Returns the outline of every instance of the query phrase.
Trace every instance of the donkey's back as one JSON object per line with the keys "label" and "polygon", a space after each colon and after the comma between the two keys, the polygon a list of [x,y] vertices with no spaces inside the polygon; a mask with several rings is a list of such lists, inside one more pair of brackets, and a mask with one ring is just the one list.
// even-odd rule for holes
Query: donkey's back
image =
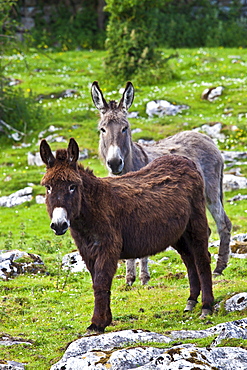
{"label": "donkey's back", "polygon": [[[166,154],[178,155],[187,157],[194,161],[204,180],[205,192],[207,201],[212,200],[216,201],[218,197],[218,193],[214,189],[218,189],[222,192],[221,179],[222,176],[224,163],[220,152],[212,140],[206,135],[192,131],[183,131],[167,138],[161,140],[153,144],[144,144],[143,146],[148,157],[149,162],[156,158]],[[222,193],[220,197],[222,200]]]}

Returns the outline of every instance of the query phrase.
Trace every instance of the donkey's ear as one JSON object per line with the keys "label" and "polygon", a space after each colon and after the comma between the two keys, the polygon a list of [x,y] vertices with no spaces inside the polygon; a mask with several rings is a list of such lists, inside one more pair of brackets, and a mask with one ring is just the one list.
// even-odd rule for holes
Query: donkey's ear
{"label": "donkey's ear", "polygon": [[79,148],[77,143],[72,137],[69,142],[67,153],[68,159],[71,163],[76,163],[79,157]]}
{"label": "donkey's ear", "polygon": [[124,92],[119,104],[119,107],[124,109],[127,110],[131,107],[134,97],[134,88],[131,82],[129,82],[131,81],[127,82]]}
{"label": "donkey's ear", "polygon": [[99,86],[97,81],[94,81],[91,88],[91,93],[92,99],[97,109],[101,111],[105,111],[108,107],[108,105],[106,101],[103,96],[103,94]]}
{"label": "donkey's ear", "polygon": [[42,140],[40,144],[40,154],[42,161],[46,164],[47,168],[53,167],[54,163],[55,163],[55,159],[54,155],[53,155],[49,145],[45,139],[42,139]]}

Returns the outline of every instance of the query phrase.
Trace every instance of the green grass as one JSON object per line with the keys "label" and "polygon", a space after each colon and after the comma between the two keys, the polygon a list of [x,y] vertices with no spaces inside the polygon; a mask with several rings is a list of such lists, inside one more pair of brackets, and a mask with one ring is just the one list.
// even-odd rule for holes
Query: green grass
{"label": "green grass", "polygon": [[[32,345],[21,344],[7,347],[1,346],[0,360],[12,360],[27,363],[26,369],[46,370],[62,356],[68,343],[84,335],[93,311],[93,294],[91,279],[88,272],[73,274],[61,271],[61,260],[63,255],[75,249],[69,233],[62,237],[55,237],[49,227],[49,219],[44,205],[36,205],[34,198],[31,202],[9,209],[0,207],[0,249],[20,249],[41,255],[46,267],[45,273],[37,275],[21,275],[12,280],[0,281],[0,333],[32,342]],[[141,128],[142,132],[133,135],[133,139],[148,138],[157,140],[185,129],[191,129],[210,122],[221,122],[227,140],[217,143],[221,150],[246,150],[247,142],[246,118],[238,114],[247,112],[247,86],[245,50],[220,48],[208,49],[178,49],[179,58],[168,61],[176,78],[166,83],[161,80],[159,86],[140,86],[133,80],[135,91],[135,99],[131,110],[139,112],[140,119],[130,119],[132,128]],[[24,139],[30,146],[26,148],[11,148],[18,145],[2,135],[0,139],[0,196],[8,195],[30,184],[34,184],[34,195],[44,194],[44,189],[39,185],[45,167],[32,167],[27,165],[27,152],[38,152],[38,133],[52,125],[61,129],[57,132],[67,139],[74,137],[82,148],[88,148],[89,156],[83,165],[91,167],[97,176],[105,176],[106,172],[97,155],[98,139],[97,125],[98,113],[91,100],[90,85],[97,79],[107,100],[120,99],[119,88],[125,86],[115,86],[114,78],[104,77],[102,63],[105,55],[103,51],[84,51],[40,54],[31,51],[25,55],[5,56],[4,61],[9,62],[6,76],[21,79],[21,86],[27,95],[32,91],[33,96],[75,88],[78,92],[77,97],[62,99],[45,99],[39,103],[46,113],[46,121],[40,123],[40,129],[28,133]],[[189,291],[186,269],[175,251],[167,251],[150,258],[156,262],[166,255],[169,259],[158,264],[150,264],[151,279],[148,286],[141,286],[139,279],[130,289],[125,286],[125,265],[121,262],[113,282],[112,301],[113,323],[105,330],[141,329],[164,333],[171,330],[188,329],[202,329],[219,323],[246,317],[246,311],[225,313],[223,302],[233,294],[247,290],[246,276],[247,262],[243,260],[231,259],[224,275],[214,280],[215,301],[220,304],[220,309],[204,322],[199,319],[200,303],[193,313],[184,314],[183,310]],[[145,113],[146,102],[153,99],[164,99],[181,104],[188,104],[191,108],[174,117],[148,118]],[[246,190],[225,193],[225,209],[233,224],[233,234],[246,232],[247,216],[247,201],[229,203],[228,200],[238,193],[247,194]],[[213,103],[201,99],[201,94],[206,87],[224,85],[223,95]],[[210,215],[208,215],[212,232],[210,240],[218,239],[215,225]],[[214,338],[192,341],[197,345],[209,345]],[[228,341],[225,345],[247,346],[245,341]],[[216,248],[211,248],[213,269],[215,264]],[[231,63],[236,55],[244,63]],[[55,144],[51,148],[66,147],[67,143]],[[247,165],[241,167],[242,173],[247,177]],[[169,56],[174,50],[163,50],[164,56]],[[231,129],[235,126],[239,127],[236,132]]]}

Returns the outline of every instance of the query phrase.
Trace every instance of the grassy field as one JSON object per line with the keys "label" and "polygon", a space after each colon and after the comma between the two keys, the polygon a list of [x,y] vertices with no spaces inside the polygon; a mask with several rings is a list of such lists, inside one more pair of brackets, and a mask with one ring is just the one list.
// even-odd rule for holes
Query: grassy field
{"label": "grassy field", "polygon": [[[62,356],[67,344],[85,334],[86,328],[90,323],[93,307],[93,293],[89,272],[73,274],[61,271],[61,260],[63,255],[75,249],[69,233],[61,237],[55,237],[49,227],[49,219],[44,205],[37,205],[34,200],[16,207],[0,209],[0,250],[17,249],[39,254],[46,265],[46,273],[37,275],[21,275],[14,279],[0,282],[0,334],[31,341],[32,345],[23,344],[0,348],[0,360],[13,360],[26,363],[26,369],[46,370]],[[8,64],[5,76],[22,80],[21,87],[27,96],[31,91],[33,96],[56,94],[68,88],[78,91],[72,98],[60,98],[38,99],[37,104],[43,107],[45,117],[38,126],[22,127],[27,133],[23,141],[31,146],[24,148],[5,136],[0,136],[0,196],[8,195],[32,183],[35,195],[44,193],[44,189],[39,185],[45,167],[27,166],[27,152],[38,152],[39,133],[52,125],[59,129],[58,134],[67,140],[73,136],[78,142],[82,151],[85,147],[89,152],[89,157],[83,164],[92,168],[97,176],[105,176],[106,172],[97,155],[98,139],[97,125],[98,113],[91,100],[90,88],[93,81],[98,80],[106,98],[120,100],[119,88],[126,86],[115,86],[113,77],[111,82],[104,77],[102,64],[105,52],[83,51],[60,53],[31,51],[27,54],[19,54],[3,57],[3,62]],[[247,150],[247,127],[246,123],[247,101],[246,51],[242,49],[219,49],[178,49],[178,57],[168,62],[174,77],[171,81],[162,81],[156,86],[140,86],[132,79],[135,89],[135,98],[131,111],[139,111],[139,118],[130,120],[132,128],[141,128],[141,132],[133,134],[134,141],[141,138],[157,140],[185,129],[192,129],[206,123],[221,122],[226,139],[217,145],[223,150]],[[231,259],[223,276],[214,279],[214,292],[216,302],[221,304],[219,309],[206,321],[199,320],[200,304],[192,314],[184,314],[183,310],[189,291],[186,270],[179,257],[174,251],[167,251],[151,258],[157,264],[150,264],[151,280],[147,286],[141,286],[139,280],[130,288],[125,288],[125,266],[121,261],[112,288],[112,301],[113,323],[105,331],[112,331],[126,329],[143,329],[163,333],[169,330],[203,328],[223,322],[246,317],[246,312],[225,313],[223,302],[233,294],[247,290],[246,274],[247,264],[245,260]],[[225,209],[233,224],[233,234],[246,232],[247,218],[247,201],[228,203],[229,199],[238,193],[247,194],[246,190],[225,193]],[[146,103],[153,99],[165,99],[178,104],[187,104],[191,108],[174,117],[148,118],[145,112]],[[223,95],[212,103],[200,98],[205,87],[224,85]],[[209,215],[209,220],[212,231],[211,240],[219,239],[214,224]],[[195,341],[199,345],[208,345],[213,338]],[[53,143],[51,148],[67,147],[67,143]],[[216,248],[211,248],[213,269],[215,264]],[[246,345],[246,341],[229,342],[225,345]],[[241,173],[247,177],[247,165],[241,165]],[[174,50],[163,50],[164,56],[172,54]],[[159,262],[164,255],[169,259]]]}

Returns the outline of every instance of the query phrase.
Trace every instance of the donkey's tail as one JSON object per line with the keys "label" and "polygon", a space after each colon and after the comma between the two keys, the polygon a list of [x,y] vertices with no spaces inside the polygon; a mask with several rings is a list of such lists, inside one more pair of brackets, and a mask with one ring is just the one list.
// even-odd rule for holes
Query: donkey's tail
{"label": "donkey's tail", "polygon": [[[224,164],[222,163],[220,178],[220,199],[223,207],[224,209],[223,201],[224,199],[223,194],[224,196],[223,191],[223,174]],[[232,227],[232,224],[230,220],[224,211],[224,216],[226,225],[228,230],[231,231]]]}

